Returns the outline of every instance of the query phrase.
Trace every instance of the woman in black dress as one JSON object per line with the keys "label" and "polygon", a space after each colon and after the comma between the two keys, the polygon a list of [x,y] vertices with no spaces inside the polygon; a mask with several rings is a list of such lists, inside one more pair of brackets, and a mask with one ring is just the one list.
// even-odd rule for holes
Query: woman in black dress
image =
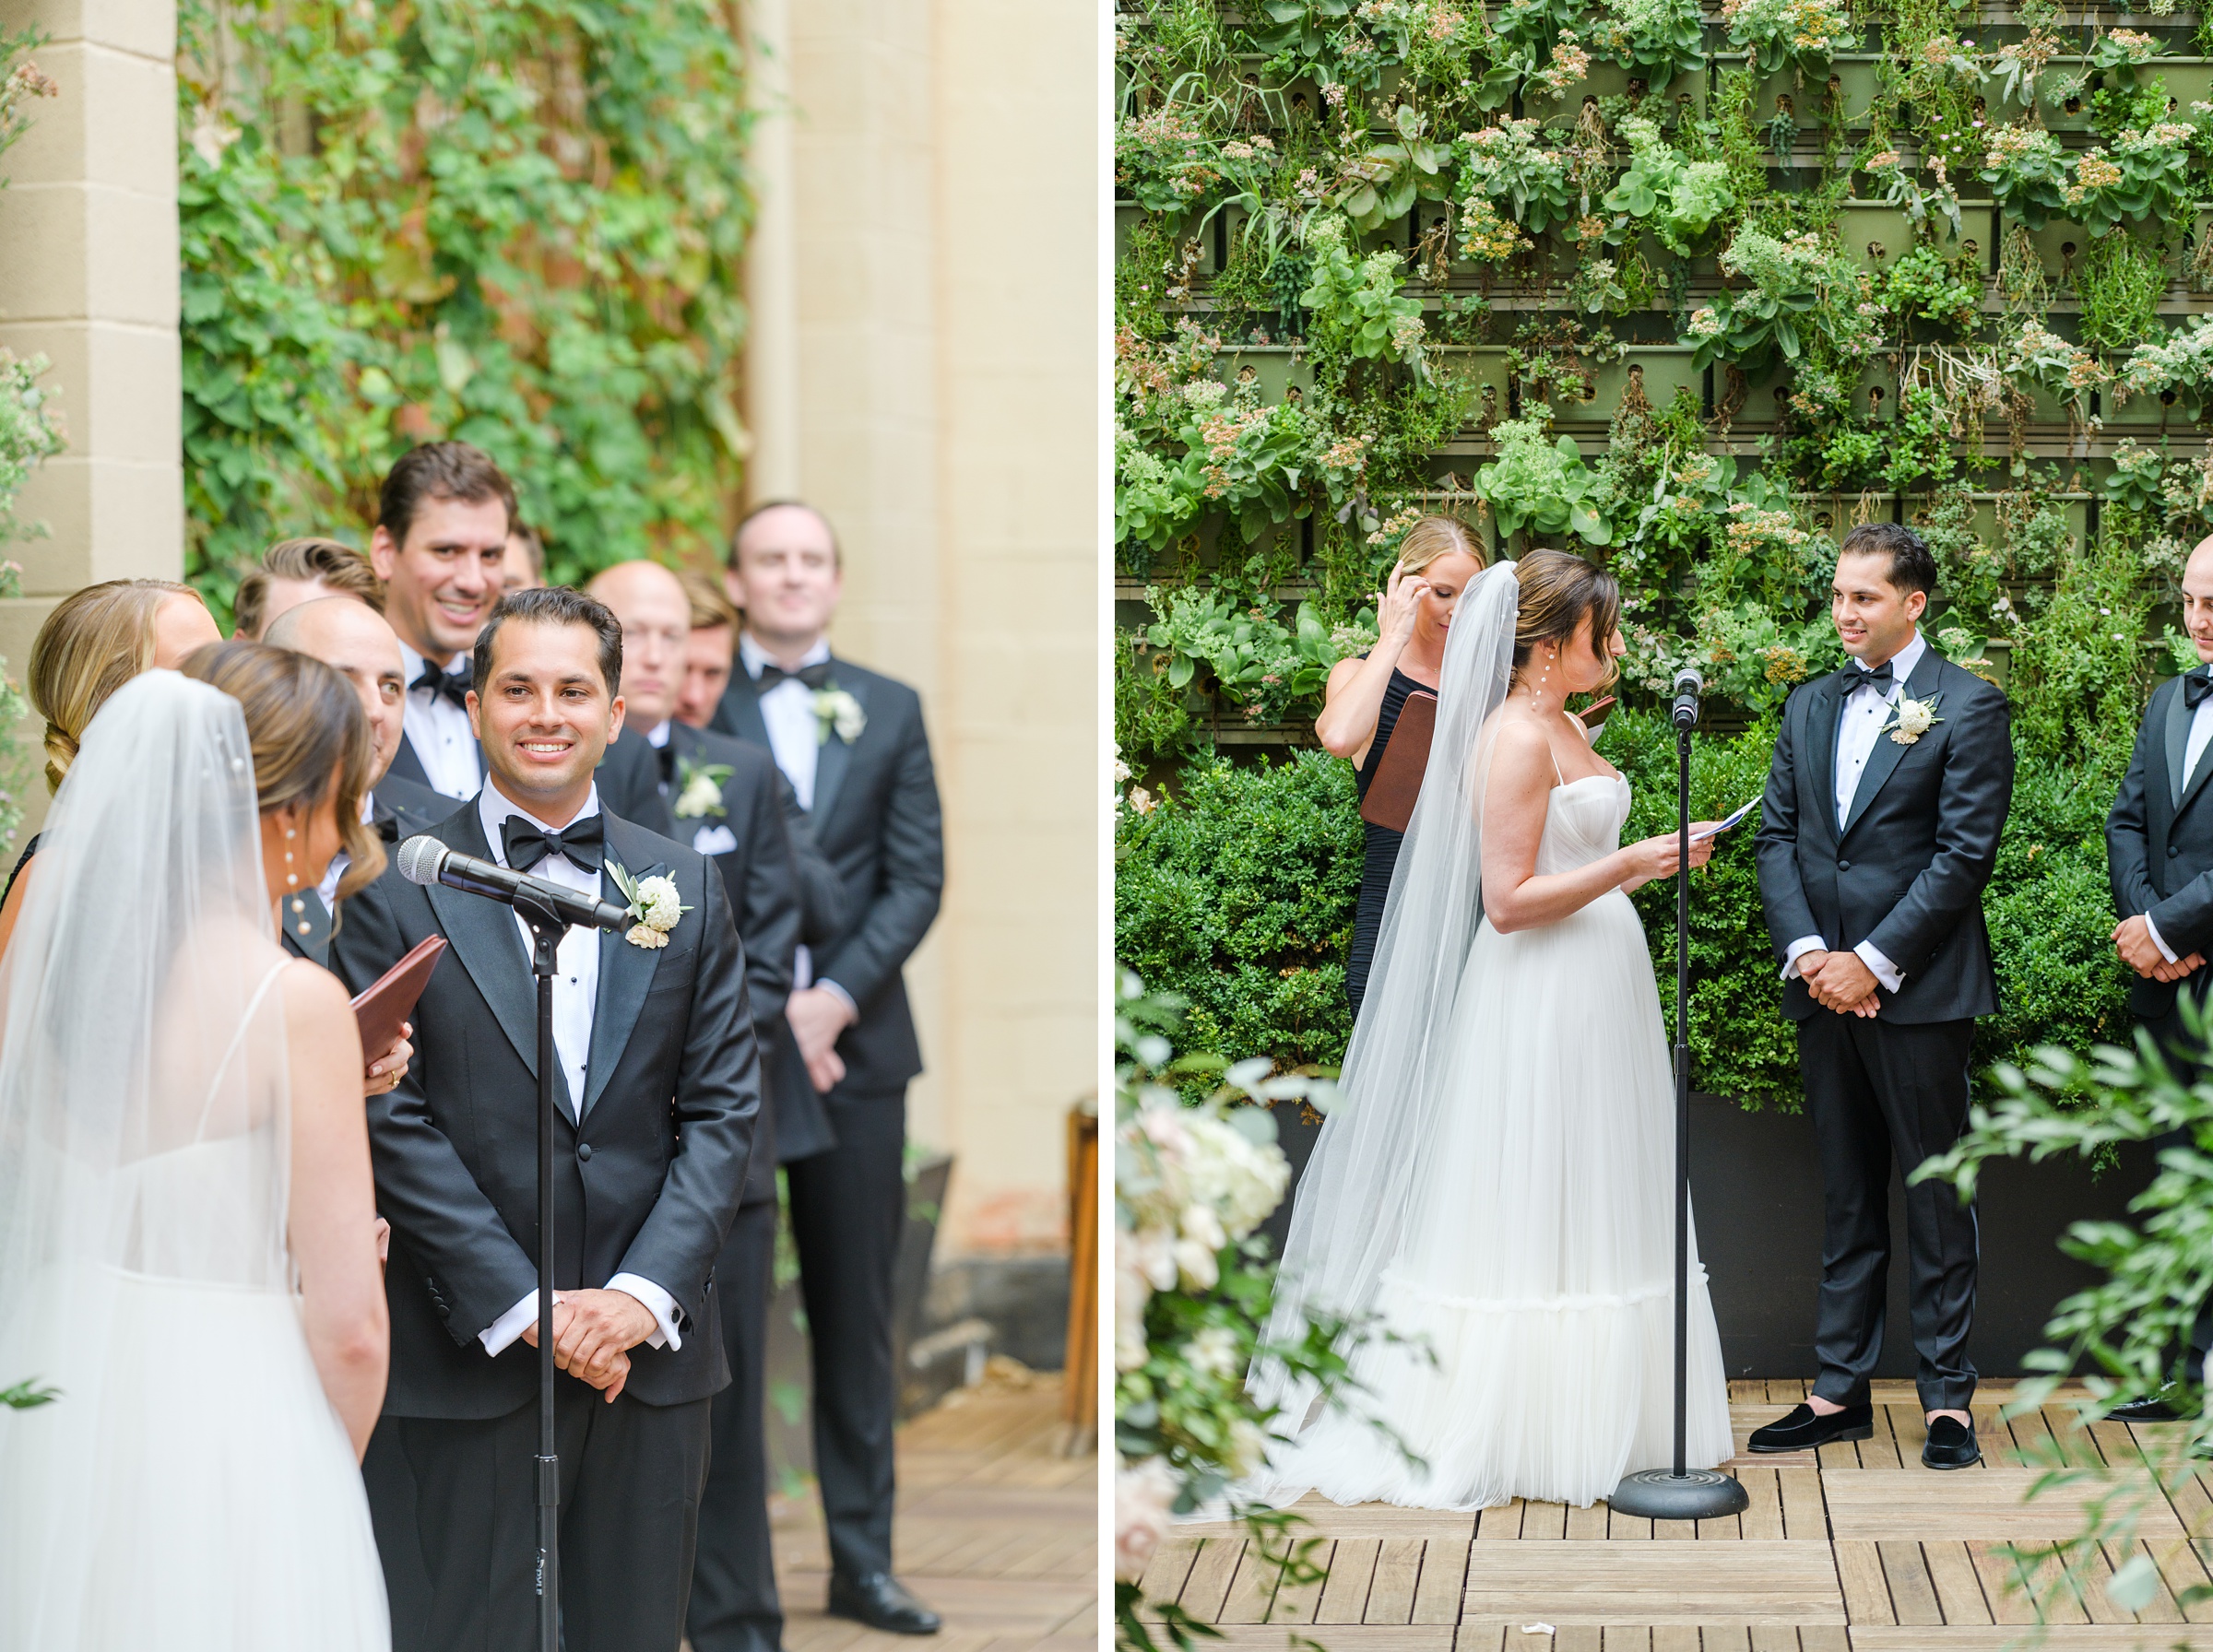
{"label": "woman in black dress", "polygon": [[[1379,642],[1369,653],[1339,661],[1330,674],[1316,732],[1323,748],[1356,765],[1356,787],[1364,799],[1409,692],[1416,687],[1436,691],[1450,617],[1461,593],[1486,565],[1482,543],[1466,525],[1450,516],[1429,514],[1407,529],[1380,605]],[[1366,856],[1346,971],[1347,997],[1357,1018],[1402,833],[1365,820]]]}

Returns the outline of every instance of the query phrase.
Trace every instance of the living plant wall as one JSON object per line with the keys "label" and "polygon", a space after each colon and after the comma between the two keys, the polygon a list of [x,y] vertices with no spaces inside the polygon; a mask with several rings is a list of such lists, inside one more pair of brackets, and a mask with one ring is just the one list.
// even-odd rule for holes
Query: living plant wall
{"label": "living plant wall", "polygon": [[415,442],[457,437],[489,451],[516,481],[524,516],[547,537],[554,579],[575,580],[613,560],[719,538],[747,444],[734,398],[745,321],[740,270],[751,211],[742,164],[751,126],[738,6],[719,0],[492,0],[463,6],[423,0],[187,0],[180,6],[180,189],[189,577],[225,612],[239,572],[275,537],[313,530],[361,540],[383,471]]}
{"label": "living plant wall", "polygon": [[[2213,529],[2213,35],[2201,15],[1897,0],[1517,0],[1495,8],[1427,0],[1166,0],[1119,12],[1117,176],[1117,740],[1131,777],[1121,813],[1118,948],[1150,985],[1193,999],[1189,1033],[1227,1054],[1328,1065],[1347,1034],[1340,973],[1360,842],[1345,766],[1306,747],[1329,666],[1373,638],[1373,605],[1404,525],[1429,508],[1463,514],[1499,555],[1559,544],[1604,560],[1624,585],[1627,704],[1603,748],[1641,784],[1632,832],[1657,828],[1667,759],[1649,709],[1680,664],[1699,664],[1710,686],[1699,802],[1733,808],[1763,771],[1775,712],[1793,687],[1841,663],[1825,611],[1828,564],[1842,531],[1875,516],[1919,525],[1941,566],[1932,642],[2008,688],[2021,776],[1991,907],[2009,1010],[1983,1030],[1990,1057],[2049,1032],[2079,1046],[2126,1029],[2100,833],[2147,692],[2188,655],[2169,605],[2188,547]],[[1738,1030],[1699,1050],[1699,1082],[1749,1097],[1793,1097],[1795,1065],[1771,1009],[1776,993],[1745,840],[1721,849],[1694,914],[1694,967],[1705,1023]],[[1647,908],[1656,954],[1673,956],[1672,903]]]}

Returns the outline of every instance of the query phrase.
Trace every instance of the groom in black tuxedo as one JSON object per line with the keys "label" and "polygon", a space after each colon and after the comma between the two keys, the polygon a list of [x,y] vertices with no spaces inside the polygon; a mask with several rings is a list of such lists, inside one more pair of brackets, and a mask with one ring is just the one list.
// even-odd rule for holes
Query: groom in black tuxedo
{"label": "groom in black tuxedo", "polygon": [[[892,1362],[892,1278],[905,1212],[905,1088],[923,1065],[901,970],[936,916],[943,880],[941,813],[919,697],[910,687],[833,655],[825,634],[842,589],[838,547],[826,519],[806,505],[782,502],[758,508],[738,526],[728,577],[728,594],[746,617],[736,665],[715,726],[770,750],[811,818],[816,844],[846,887],[846,921],[822,947],[802,950],[787,1009],[787,1033],[770,1060],[768,1082],[790,1092],[789,1117],[818,1095],[835,1145],[786,1163],[789,1209],[812,1348],[815,1459],[832,1560],[828,1611],[893,1633],[935,1634],[941,1622],[893,1576],[893,1440],[898,1379]],[[704,1640],[693,1625],[700,1652],[751,1644]]]}
{"label": "groom in black tuxedo", "polygon": [[[1917,627],[1935,586],[1935,565],[1921,537],[1902,525],[1866,523],[1845,536],[1832,584],[1832,617],[1852,664],[1793,692],[1784,709],[1756,844],[1765,918],[1786,976],[1782,1013],[1797,1024],[1802,1074],[1825,1179],[1825,1236],[1815,1346],[1819,1369],[1810,1402],[1750,1436],[1753,1451],[1789,1451],[1871,1434],[1870,1379],[1880,1353],[1889,1250],[1888,1200],[1893,1156],[1906,1172],[1952,1145],[1966,1122],[1973,1018],[1994,1011],[1997,995],[1981,904],[2009,807],[2015,768],[2005,695],[1930,648]],[[1923,1464],[1955,1469],[1979,1460],[1969,1406],[1977,1378],[1966,1347],[1973,1313],[1978,1257],[1976,1214],[1947,1183],[1922,1183],[1906,1189],[1917,1386],[1929,1422]]]}
{"label": "groom in black tuxedo", "polygon": [[[557,1063],[558,1414],[562,1471],[563,1642],[569,1652],[675,1646],[682,1631],[698,1500],[706,1470],[711,1396],[728,1382],[713,1268],[747,1174],[760,1099],[757,1054],[743,954],[719,873],[703,856],[607,812],[593,780],[596,764],[622,715],[621,626],[602,606],[571,590],[536,588],[504,597],[475,643],[470,712],[490,773],[486,788],[433,832],[452,848],[625,903],[610,867],[672,880],[685,911],[658,948],[624,936],[572,929],[561,946],[553,1007]],[[379,1209],[393,1227],[387,1285],[393,1355],[384,1410],[363,1466],[400,1649],[527,1648],[534,1644],[538,1078],[534,982],[522,925],[510,908],[439,886],[413,886],[392,871],[354,900],[334,948],[334,966],[357,992],[431,934],[451,943],[415,1012],[417,1063],[398,1089],[369,1104]]]}
{"label": "groom in black tuxedo", "polygon": [[[2183,1015],[2185,1001],[2205,1012],[2213,981],[2206,955],[2213,944],[2213,801],[2205,796],[2213,736],[2213,678],[2203,664],[2160,686],[2151,697],[2106,830],[2111,885],[2119,919],[2112,937],[2118,955],[2139,976],[2131,990],[2130,1009],[2185,1082],[2200,1080],[2209,1066],[2204,1039],[2192,1035]],[[2181,582],[2184,621],[2201,662],[2213,661],[2213,536],[2195,547]],[[2200,1308],[2180,1375],[2190,1384],[2202,1384],[2213,1334],[2213,1308]],[[2172,1421],[2183,1414],[2164,1393],[2118,1406],[2111,1414],[2124,1421]],[[2157,1139],[2160,1149],[2188,1145],[2188,1131],[2177,1130]]]}

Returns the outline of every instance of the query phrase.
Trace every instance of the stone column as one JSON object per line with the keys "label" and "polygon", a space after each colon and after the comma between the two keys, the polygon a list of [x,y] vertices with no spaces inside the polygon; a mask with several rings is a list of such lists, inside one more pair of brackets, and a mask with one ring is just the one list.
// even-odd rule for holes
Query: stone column
{"label": "stone column", "polygon": [[[0,341],[19,356],[48,356],[70,445],[34,472],[17,504],[20,517],[47,525],[49,536],[5,548],[25,568],[24,598],[0,604],[0,652],[19,681],[32,635],[56,599],[87,584],[115,577],[181,577],[183,552],[176,144],[175,14],[172,0],[0,0],[0,29],[41,28],[48,38],[34,57],[60,94],[39,101],[31,128],[0,160]],[[30,830],[43,814],[44,790],[34,779],[27,787]]]}

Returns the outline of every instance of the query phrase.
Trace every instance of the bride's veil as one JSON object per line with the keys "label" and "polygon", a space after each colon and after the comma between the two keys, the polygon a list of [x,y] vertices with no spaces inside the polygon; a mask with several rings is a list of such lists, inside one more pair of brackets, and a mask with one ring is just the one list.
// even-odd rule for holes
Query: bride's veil
{"label": "bride's veil", "polygon": [[[1302,1339],[1308,1317],[1353,1318],[1371,1307],[1379,1274],[1394,1256],[1416,1195],[1416,1177],[1441,1100],[1438,1083],[1455,998],[1480,916],[1480,737],[1509,690],[1518,610],[1515,565],[1502,560],[1467,587],[1450,624],[1439,681],[1436,726],[1427,765],[1390,888],[1366,994],[1349,1046],[1337,1095],[1300,1181],[1276,1286],[1269,1340],[1282,1343]],[[1271,1361],[1255,1366],[1250,1386],[1261,1400],[1280,1404],[1296,1427],[1312,1396]]]}
{"label": "bride's veil", "polygon": [[[148,1395],[195,1393],[219,1382],[250,1397],[266,1374],[223,1364],[221,1310],[243,1292],[289,1290],[286,1236],[289,1150],[286,1049],[276,974],[283,963],[263,875],[253,760],[241,706],[228,695],[170,671],[149,672],[123,686],[94,718],[46,822],[0,975],[0,1387],[28,1381],[60,1391],[51,1404],[0,1413],[0,1647],[62,1647],[100,1636],[101,1601],[133,1580],[92,1575],[93,1556],[128,1548],[145,1529],[132,1498],[168,1441],[148,1438]],[[220,1488],[207,1487],[204,1515],[219,1525]]]}

